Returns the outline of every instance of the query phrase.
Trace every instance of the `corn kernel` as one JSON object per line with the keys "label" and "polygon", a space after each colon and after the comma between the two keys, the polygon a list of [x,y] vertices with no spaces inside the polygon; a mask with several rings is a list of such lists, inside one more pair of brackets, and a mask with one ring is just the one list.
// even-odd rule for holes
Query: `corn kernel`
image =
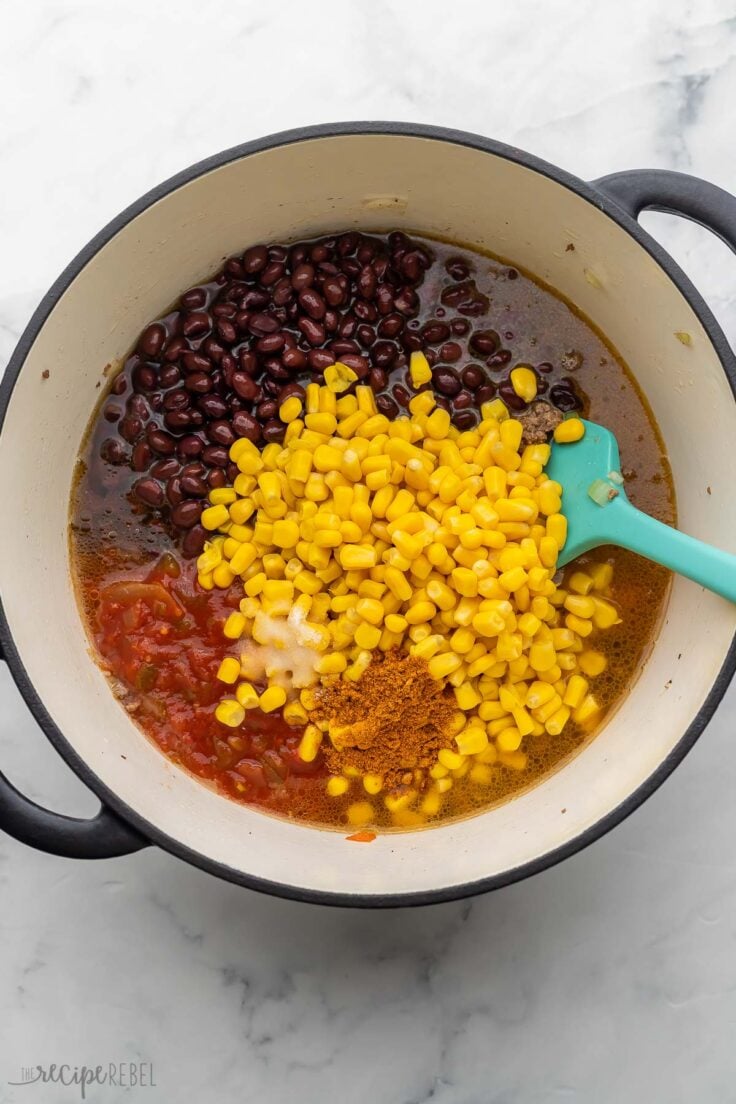
{"label": "corn kernel", "polygon": [[217,529],[230,520],[229,512],[227,506],[223,504],[217,504],[206,509],[201,513],[200,522],[203,527],[211,531]]}
{"label": "corn kernel", "polygon": [[363,786],[366,792],[371,795],[377,795],[383,788],[383,776],[379,774],[373,774],[369,773],[364,775],[362,780]]}
{"label": "corn kernel", "polygon": [[235,657],[225,657],[220,664],[217,673],[217,678],[221,681],[227,684],[234,684],[238,679],[240,675],[240,662]]}
{"label": "corn kernel", "polygon": [[526,365],[519,365],[510,372],[510,381],[514,391],[524,402],[529,403],[536,397],[538,386],[536,374],[532,368]]}
{"label": "corn kernel", "polygon": [[591,678],[600,674],[607,668],[607,658],[601,653],[590,649],[579,654],[578,659],[578,665],[585,675]]}
{"label": "corn kernel", "polygon": [[354,803],[348,806],[346,813],[346,817],[349,824],[354,827],[362,826],[372,821],[374,814],[373,806],[368,802],[364,801]]}
{"label": "corn kernel", "polygon": [[236,698],[239,704],[246,710],[257,708],[259,703],[259,694],[249,682],[241,682],[237,687],[235,693]]}
{"label": "corn kernel", "polygon": [[308,715],[302,704],[297,701],[290,701],[285,704],[283,708],[283,718],[286,723],[293,726],[301,726],[306,724],[308,719]]}
{"label": "corn kernel", "polygon": [[572,417],[564,420],[555,428],[553,436],[556,443],[571,443],[576,442],[582,439],[585,433],[585,426],[582,420],[576,417]]}
{"label": "corn kernel", "polygon": [[286,692],[281,686],[270,686],[260,695],[259,702],[260,709],[264,712],[269,713],[283,706],[286,701]]}
{"label": "corn kernel", "polygon": [[326,791],[329,797],[338,797],[344,795],[350,787],[350,783],[348,778],[341,776],[332,776],[327,780]]}
{"label": "corn kernel", "polygon": [[218,703],[215,712],[215,717],[221,723],[229,727],[236,728],[240,726],[245,718],[245,710],[236,699],[224,699]]}
{"label": "corn kernel", "polygon": [[488,745],[488,738],[485,728],[471,724],[466,728],[455,736],[456,745],[460,754],[468,756],[477,754],[483,751]]}
{"label": "corn kernel", "polygon": [[305,762],[313,762],[319,751],[323,737],[322,731],[315,725],[309,723],[306,727],[297,749],[298,755]]}

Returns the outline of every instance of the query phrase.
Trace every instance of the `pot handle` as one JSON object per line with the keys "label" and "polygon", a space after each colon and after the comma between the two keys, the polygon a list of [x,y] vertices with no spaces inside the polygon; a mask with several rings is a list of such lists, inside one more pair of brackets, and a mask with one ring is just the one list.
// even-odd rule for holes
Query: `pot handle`
{"label": "pot handle", "polygon": [[736,197],[718,186],[693,176],[669,170],[644,169],[617,172],[593,181],[593,186],[606,195],[635,220],[643,210],[656,210],[683,216],[703,226],[715,234],[736,253]]}
{"label": "pot handle", "polygon": [[[90,819],[78,818],[56,813],[43,808],[19,792],[4,775],[0,772],[0,829],[20,842],[47,853],[64,857],[86,859],[109,858],[132,853],[150,845],[148,841],[106,806],[102,804],[98,813]],[[5,656],[0,642],[0,659]]]}

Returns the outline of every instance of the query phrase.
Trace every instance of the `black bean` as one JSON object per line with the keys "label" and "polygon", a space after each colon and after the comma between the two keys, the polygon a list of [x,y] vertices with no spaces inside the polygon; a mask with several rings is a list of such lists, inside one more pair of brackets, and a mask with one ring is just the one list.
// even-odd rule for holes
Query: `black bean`
{"label": "black bean", "polygon": [[199,456],[202,451],[204,446],[202,440],[196,435],[190,434],[180,439],[177,445],[177,454],[182,458],[187,458]]}
{"label": "black bean", "polygon": [[113,404],[107,404],[103,410],[103,417],[107,422],[114,423],[118,421],[122,415],[122,410],[120,407]]}
{"label": "black bean", "polygon": [[245,411],[239,411],[233,415],[232,424],[234,430],[238,436],[247,438],[256,444],[261,436],[261,426],[255,417]]}
{"label": "black bean", "polygon": [[456,342],[449,341],[442,345],[438,351],[438,359],[447,363],[455,363],[462,357],[462,347]]}
{"label": "black bean", "polygon": [[451,397],[457,395],[461,389],[461,383],[455,370],[451,368],[442,366],[433,369],[432,373],[433,387],[440,393]]}
{"label": "black bean", "polygon": [[319,321],[325,317],[326,307],[325,301],[316,289],[309,287],[305,287],[298,293],[298,301],[300,306],[307,314],[312,319]]}
{"label": "black bean", "polygon": [[527,404],[524,400],[518,396],[514,390],[510,380],[505,380],[498,386],[498,392],[499,396],[510,409],[517,411],[523,410]]}
{"label": "black bean", "polygon": [[453,336],[465,336],[470,329],[470,324],[466,318],[456,318],[451,320],[450,325]]}
{"label": "black bean", "polygon": [[377,368],[388,369],[393,365],[397,358],[399,353],[399,347],[392,342],[383,340],[375,343],[370,350],[370,358],[373,364]]}
{"label": "black bean", "polygon": [[163,420],[166,429],[174,433],[181,433],[195,424],[192,417],[194,412],[188,409],[171,411],[166,413]]}
{"label": "black bean", "polygon": [[287,348],[282,355],[282,363],[292,371],[302,371],[307,365],[307,355],[302,351],[296,348]]}
{"label": "black bean", "polygon": [[276,332],[272,334],[265,335],[258,340],[256,344],[257,352],[265,355],[276,352],[282,349],[284,344],[284,334],[281,332]]}
{"label": "black bean", "polygon": [[375,367],[370,371],[369,378],[369,384],[374,392],[379,392],[384,390],[388,385],[388,372],[384,369],[379,367]]}
{"label": "black bean", "polygon": [[493,399],[496,393],[496,386],[491,382],[483,384],[476,392],[475,397],[476,404],[480,405]]}
{"label": "black bean", "polygon": [[395,384],[392,388],[392,394],[397,403],[402,407],[407,408],[411,399],[411,393],[407,388],[400,384]]}
{"label": "black bean", "polygon": [[286,427],[283,423],[275,419],[271,419],[266,422],[262,429],[264,439],[269,443],[276,442],[280,443],[283,439]]}
{"label": "black bean", "polygon": [[270,261],[263,270],[259,273],[259,281],[262,287],[268,287],[274,284],[283,277],[285,270],[285,266],[283,262],[277,261]]}
{"label": "black bean", "polygon": [[202,551],[208,535],[201,525],[195,525],[187,530],[184,535],[181,547],[183,556],[190,559],[199,555]]}
{"label": "black bean", "polygon": [[439,344],[448,340],[451,333],[450,326],[445,323],[438,321],[430,321],[423,326],[420,332],[423,339],[427,344]]}
{"label": "black bean", "polygon": [[149,325],[142,333],[138,343],[138,350],[147,357],[156,358],[161,354],[166,340],[166,329],[162,324],[157,322]]}
{"label": "black bean", "polygon": [[341,356],[341,362],[357,373],[359,379],[365,378],[370,371],[370,367],[365,357],[352,353],[348,353]]}
{"label": "black bean", "polygon": [[167,456],[173,454],[176,449],[176,441],[170,434],[150,424],[147,429],[147,439],[149,444],[153,451],[161,455]]}
{"label": "black bean", "polygon": [[252,275],[259,272],[265,267],[268,262],[268,251],[265,245],[259,245],[251,247],[244,252],[242,260],[243,268],[246,274]]}
{"label": "black bean", "polygon": [[131,377],[133,386],[136,391],[151,391],[156,387],[157,381],[157,376],[156,372],[152,366],[145,364],[140,364],[134,370]]}
{"label": "black bean", "polygon": [[338,278],[334,277],[326,280],[322,286],[322,292],[326,301],[329,305],[334,307],[342,304],[345,297],[345,293],[339,282]]}
{"label": "black bean", "polygon": [[118,432],[125,440],[132,444],[138,437],[143,429],[143,425],[140,419],[132,416],[126,416],[118,423]]}
{"label": "black bean", "polygon": [[253,401],[259,391],[258,386],[250,375],[243,371],[237,371],[233,374],[232,381],[232,386],[237,395],[248,401]]}
{"label": "black bean", "polygon": [[469,341],[469,348],[473,351],[482,356],[488,356],[497,352],[501,344],[499,334],[494,330],[476,330],[471,335]]}
{"label": "black bean", "polygon": [[235,441],[236,436],[232,426],[229,422],[223,419],[219,419],[210,423],[206,428],[206,434],[209,440],[216,444],[228,447]]}
{"label": "black bean", "polygon": [[380,337],[387,338],[392,338],[397,336],[403,329],[405,325],[405,320],[399,313],[390,313],[380,320],[377,327],[377,331]]}
{"label": "black bean", "polygon": [[552,386],[549,392],[549,397],[554,406],[564,413],[577,409],[582,409],[583,405],[582,401],[575,392],[570,384],[561,382]]}
{"label": "black bean", "polygon": [[121,441],[115,438],[106,438],[102,443],[100,447],[100,455],[103,460],[110,464],[117,466],[124,464],[127,460],[127,453],[124,446]]}
{"label": "black bean", "polygon": [[179,472],[180,468],[179,461],[173,457],[169,457],[164,459],[156,461],[150,468],[150,473],[154,478],[165,481]]}
{"label": "black bean", "polygon": [[466,431],[471,429],[478,423],[478,416],[476,412],[472,410],[464,409],[455,414],[453,420],[456,427],[462,431]]}
{"label": "black bean", "polygon": [[211,377],[202,372],[193,372],[188,375],[185,381],[185,387],[188,391],[200,394],[205,394],[209,392],[213,389],[213,382]]}
{"label": "black bean", "polygon": [[234,343],[237,339],[238,335],[236,327],[230,320],[222,319],[217,321],[216,329],[221,339],[229,343]]}
{"label": "black bean", "polygon": [[180,381],[182,377],[179,368],[175,365],[171,364],[163,366],[159,373],[159,385],[164,388],[170,388]]}
{"label": "black bean", "polygon": [[445,263],[445,269],[452,278],[457,281],[466,280],[470,274],[470,269],[465,261],[459,257],[450,257]]}
{"label": "black bean", "polygon": [[292,288],[290,279],[285,275],[273,286],[272,293],[272,300],[275,306],[281,307],[293,300],[294,293]]}
{"label": "black bean", "polygon": [[207,298],[207,294],[204,288],[200,287],[194,287],[183,294],[180,298],[180,302],[182,306],[188,309],[197,309],[205,305]]}
{"label": "black bean", "polygon": [[456,410],[468,409],[473,406],[474,402],[473,396],[469,391],[461,390],[453,399],[453,405]]}
{"label": "black bean", "polygon": [[298,326],[299,330],[303,333],[308,342],[313,346],[318,346],[323,344],[326,336],[324,326],[318,322],[308,317],[303,317],[299,319]]}
{"label": "black bean", "polygon": [[132,488],[133,492],[138,499],[145,504],[151,507],[158,508],[164,504],[164,493],[163,489],[155,479],[151,478],[138,479],[134,484]]}
{"label": "black bean", "polygon": [[220,488],[225,486],[227,482],[227,476],[225,471],[219,467],[210,471],[207,476],[207,481],[210,488],[215,489]]}
{"label": "black bean", "polygon": [[187,372],[204,372],[209,373],[213,371],[214,366],[211,360],[206,356],[201,353],[192,351],[183,354],[182,359],[183,366]]}
{"label": "black bean", "polygon": [[302,263],[294,268],[291,278],[291,285],[295,290],[300,291],[305,288],[311,287],[314,281],[315,275],[315,271],[314,266],[308,263]]}
{"label": "black bean", "polygon": [[195,525],[199,522],[202,511],[202,503],[188,499],[181,502],[174,507],[171,512],[171,520],[174,525],[183,529],[188,529]]}
{"label": "black bean", "polygon": [[266,400],[258,405],[255,412],[259,420],[263,423],[275,417],[278,411],[278,404],[272,400]]}
{"label": "black bean", "polygon": [[209,466],[216,467],[224,467],[228,461],[228,450],[220,446],[207,446],[202,453],[202,461]]}
{"label": "black bean", "polygon": [[186,495],[194,497],[205,497],[208,492],[208,486],[204,479],[197,475],[193,474],[182,475],[180,481],[181,489]]}
{"label": "black bean", "polygon": [[487,379],[487,377],[483,369],[478,364],[469,364],[462,371],[461,376],[464,386],[473,391],[477,390]]}
{"label": "black bean", "polygon": [[206,418],[215,419],[222,419],[228,411],[227,403],[219,396],[210,394],[203,396],[197,400],[197,407]]}
{"label": "black bean", "polygon": [[201,311],[195,311],[186,315],[183,320],[182,327],[182,333],[187,337],[192,337],[199,336],[207,332],[211,329],[212,323],[211,317],[207,312]]}
{"label": "black bean", "polygon": [[380,315],[386,316],[392,312],[394,308],[394,293],[388,285],[382,284],[377,289],[375,297],[375,301],[377,309]]}
{"label": "black bean", "polygon": [[506,366],[512,360],[512,354],[510,350],[502,349],[495,353],[486,360],[486,364],[490,367],[495,369]]}
{"label": "black bean", "polygon": [[542,362],[536,365],[536,371],[544,373],[549,373],[553,371],[553,365],[548,362]]}
{"label": "black bean", "polygon": [[114,380],[111,387],[111,394],[118,396],[122,395],[127,390],[128,382],[124,374],[121,372]]}
{"label": "black bean", "polygon": [[399,406],[390,395],[382,394],[376,397],[376,406],[379,412],[389,419],[393,419],[399,415]]}
{"label": "black bean", "polygon": [[146,471],[150,465],[153,454],[151,448],[145,440],[140,440],[133,446],[131,457],[131,467],[133,471],[140,472]]}

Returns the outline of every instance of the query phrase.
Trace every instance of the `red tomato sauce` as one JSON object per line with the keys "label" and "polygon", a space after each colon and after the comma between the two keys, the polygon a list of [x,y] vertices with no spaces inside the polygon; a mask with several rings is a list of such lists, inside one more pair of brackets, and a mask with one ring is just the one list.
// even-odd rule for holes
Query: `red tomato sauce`
{"label": "red tomato sauce", "polygon": [[298,758],[297,749],[303,730],[286,724],[280,712],[268,715],[253,709],[238,730],[227,730],[215,719],[214,710],[224,691],[216,676],[219,664],[232,647],[221,631],[226,617],[239,602],[235,591],[203,593],[196,585],[196,565],[191,561],[182,564],[167,554],[137,580],[112,574],[98,580],[84,596],[93,613],[90,619],[96,646],[107,672],[118,682],[118,692],[126,707],[167,756],[234,799],[267,808],[284,815],[308,817],[311,808],[324,803],[324,780],[328,774],[320,756],[311,764]]}

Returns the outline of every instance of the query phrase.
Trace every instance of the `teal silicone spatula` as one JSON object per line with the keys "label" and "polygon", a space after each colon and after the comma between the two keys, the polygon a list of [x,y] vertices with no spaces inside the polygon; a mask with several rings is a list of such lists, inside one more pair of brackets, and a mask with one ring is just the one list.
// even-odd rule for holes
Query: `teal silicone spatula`
{"label": "teal silicone spatula", "polygon": [[611,432],[598,424],[584,421],[586,432],[579,442],[564,444],[553,443],[547,474],[563,487],[563,510],[568,522],[567,540],[557,563],[562,567],[581,554],[601,545],[611,544],[623,547],[661,564],[736,603],[736,556],[692,538],[638,510],[628,500],[620,474],[620,459],[617,441]]}

